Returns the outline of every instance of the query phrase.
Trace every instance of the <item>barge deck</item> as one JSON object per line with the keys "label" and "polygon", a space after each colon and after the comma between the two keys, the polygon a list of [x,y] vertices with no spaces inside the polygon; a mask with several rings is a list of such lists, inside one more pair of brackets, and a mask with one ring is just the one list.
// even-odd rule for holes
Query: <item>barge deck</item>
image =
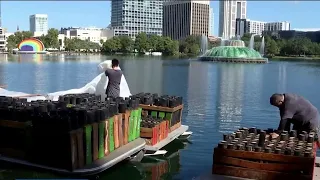
{"label": "barge deck", "polygon": [[157,151],[161,149],[168,144],[183,134],[187,131],[189,127],[185,125],[181,125],[179,128],[168,134],[168,137],[164,139],[158,143],[152,146],[148,145],[145,146],[145,149],[148,151],[153,151],[153,152]]}
{"label": "barge deck", "polygon": [[96,161],[89,165],[82,168],[71,171],[64,169],[55,168],[38,164],[32,163],[25,160],[21,160],[0,155],[0,161],[3,161],[15,164],[17,164],[31,167],[43,169],[55,172],[55,173],[72,175],[81,176],[85,176],[97,174],[109,168],[110,168],[120,162],[127,159],[131,156],[140,151],[144,149],[145,145],[145,140],[141,138],[139,138],[115,150],[108,155]]}
{"label": "barge deck", "polygon": [[[194,180],[249,180],[251,179],[236,177],[227,176],[221,175],[213,174],[210,172],[208,172],[200,176],[193,179]],[[320,180],[320,167],[314,167],[314,169],[313,180]],[[316,164],[319,164],[320,162],[320,157],[316,157]]]}

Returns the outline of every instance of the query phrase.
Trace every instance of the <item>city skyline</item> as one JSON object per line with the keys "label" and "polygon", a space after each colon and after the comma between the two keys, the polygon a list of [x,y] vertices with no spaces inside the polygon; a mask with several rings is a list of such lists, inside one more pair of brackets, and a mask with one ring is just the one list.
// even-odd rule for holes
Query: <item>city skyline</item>
{"label": "city skyline", "polygon": [[[62,27],[78,26],[83,27],[93,26],[100,27],[106,27],[110,24],[111,16],[111,1],[96,1],[92,2],[78,1],[62,1],[58,3],[47,1],[21,1],[23,2],[15,1],[2,1],[2,25],[10,32],[16,31],[18,25],[21,30],[29,30],[29,16],[33,14],[48,14],[49,19],[49,28],[55,28],[59,29]],[[283,1],[279,2],[275,1],[262,2],[254,1],[248,1],[247,8],[247,18],[253,20],[270,22],[275,21],[290,21],[292,29],[320,29],[320,20],[317,18],[320,13],[316,9],[320,4],[318,1],[309,2],[299,1]],[[219,23],[219,1],[211,1],[209,5],[213,8],[214,18],[214,35],[218,35]],[[268,13],[268,9],[272,9],[272,13]],[[11,10],[14,6],[15,11],[11,11]],[[83,12],[87,12],[88,13],[84,16]]]}

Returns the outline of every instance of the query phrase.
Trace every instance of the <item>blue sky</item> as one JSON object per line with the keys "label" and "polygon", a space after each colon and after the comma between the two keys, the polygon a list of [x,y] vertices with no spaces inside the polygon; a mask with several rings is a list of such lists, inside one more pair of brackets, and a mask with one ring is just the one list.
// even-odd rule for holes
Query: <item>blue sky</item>
{"label": "blue sky", "polygon": [[[2,1],[2,26],[8,29],[9,32],[14,32],[19,25],[20,30],[29,30],[29,15],[34,14],[48,14],[49,24],[49,28],[55,28],[75,26],[79,26],[83,27],[88,26],[107,27],[110,22],[111,15],[110,14],[111,9],[110,5],[110,1],[20,1]],[[292,28],[306,29],[307,28],[320,28],[320,14],[319,9],[320,5],[320,1],[308,1],[310,2],[302,1],[248,1],[247,12],[247,18],[254,20],[265,21],[289,21]],[[212,1],[210,4],[214,11],[214,34],[217,35],[218,31],[218,23],[219,1]]]}

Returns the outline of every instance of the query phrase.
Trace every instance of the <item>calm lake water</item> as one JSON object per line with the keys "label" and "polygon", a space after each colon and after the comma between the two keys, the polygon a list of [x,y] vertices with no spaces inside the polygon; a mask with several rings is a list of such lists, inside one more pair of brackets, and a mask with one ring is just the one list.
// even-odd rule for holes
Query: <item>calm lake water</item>
{"label": "calm lake water", "polygon": [[[313,62],[284,62],[272,61],[267,64],[227,64],[195,61],[191,60],[164,60],[159,57],[119,57],[121,65],[132,93],[147,92],[183,96],[185,106],[183,116],[183,123],[189,126],[193,134],[188,144],[176,141],[166,148],[169,152],[167,156],[158,160],[148,159],[140,163],[133,164],[129,163],[119,165],[98,175],[96,179],[151,179],[162,174],[162,179],[190,179],[211,170],[213,149],[216,144],[222,139],[222,133],[233,131],[243,126],[250,127],[255,126],[261,128],[277,128],[279,120],[279,113],[277,109],[269,105],[269,96],[276,92],[292,92],[302,95],[310,100],[315,105],[320,109],[320,98],[318,98],[320,87],[318,83],[320,76],[320,64]],[[41,94],[74,88],[80,88],[97,76],[97,66],[101,61],[113,58],[108,56],[92,55],[73,56],[63,55],[38,55],[10,56],[2,55],[0,59],[0,85],[5,84],[9,90]],[[22,167],[14,167],[5,165],[0,172],[0,179],[29,178],[42,178],[55,177],[52,174]],[[156,169],[162,169],[163,172],[156,173]]]}

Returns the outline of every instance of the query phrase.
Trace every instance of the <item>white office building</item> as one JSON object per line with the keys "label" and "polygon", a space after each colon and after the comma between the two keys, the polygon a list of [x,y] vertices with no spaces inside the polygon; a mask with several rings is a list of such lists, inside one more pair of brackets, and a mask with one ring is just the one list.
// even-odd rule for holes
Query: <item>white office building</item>
{"label": "white office building", "polygon": [[208,34],[209,36],[213,36],[214,32],[214,17],[213,8],[210,8],[209,11],[209,30]]}
{"label": "white office building", "polygon": [[0,27],[0,52],[2,52],[6,50],[6,38],[5,34],[4,29]]}
{"label": "white office building", "polygon": [[147,34],[151,34],[162,35],[162,28],[163,0],[141,1],[143,0],[111,0],[111,25],[113,30],[117,31],[116,35],[127,35],[133,38],[140,32],[144,32]]}
{"label": "white office building", "polygon": [[270,22],[265,24],[265,26],[264,30],[267,31],[281,31],[290,30],[290,23],[286,21],[281,21],[283,22]]}
{"label": "white office building", "polygon": [[235,36],[236,28],[236,19],[238,18],[242,19],[246,19],[246,12],[247,4],[246,0],[224,0],[219,2],[219,36],[225,39],[229,39]]}
{"label": "white office building", "polygon": [[247,29],[247,33],[255,34],[260,35],[261,35],[264,30],[265,30],[265,25],[268,23],[260,21],[255,21],[247,19],[246,22]]}
{"label": "white office building", "polygon": [[77,38],[83,40],[87,40],[96,43],[100,43],[101,40],[105,41],[110,38],[113,37],[113,30],[94,27],[70,27],[68,28],[61,28],[60,33],[60,34],[64,34],[66,38]]}
{"label": "white office building", "polygon": [[239,17],[236,21],[236,33],[235,31],[236,36],[240,36],[241,37],[246,33],[261,35],[262,35],[263,31],[279,31],[290,30],[290,23],[286,21],[282,22],[268,22],[256,21],[248,19],[239,19]]}
{"label": "white office building", "polygon": [[107,28],[87,27],[69,27],[67,28],[61,28],[60,32],[59,37],[58,37],[61,48],[64,47],[64,39],[67,38],[71,39],[72,38],[77,38],[83,40],[87,40],[91,42],[97,43],[101,45],[101,40],[104,42],[108,39],[112,38],[114,36],[115,30]]}
{"label": "white office building", "polygon": [[48,15],[46,14],[34,14],[29,17],[30,31],[34,34],[32,35],[37,36],[46,35],[48,31]]}

